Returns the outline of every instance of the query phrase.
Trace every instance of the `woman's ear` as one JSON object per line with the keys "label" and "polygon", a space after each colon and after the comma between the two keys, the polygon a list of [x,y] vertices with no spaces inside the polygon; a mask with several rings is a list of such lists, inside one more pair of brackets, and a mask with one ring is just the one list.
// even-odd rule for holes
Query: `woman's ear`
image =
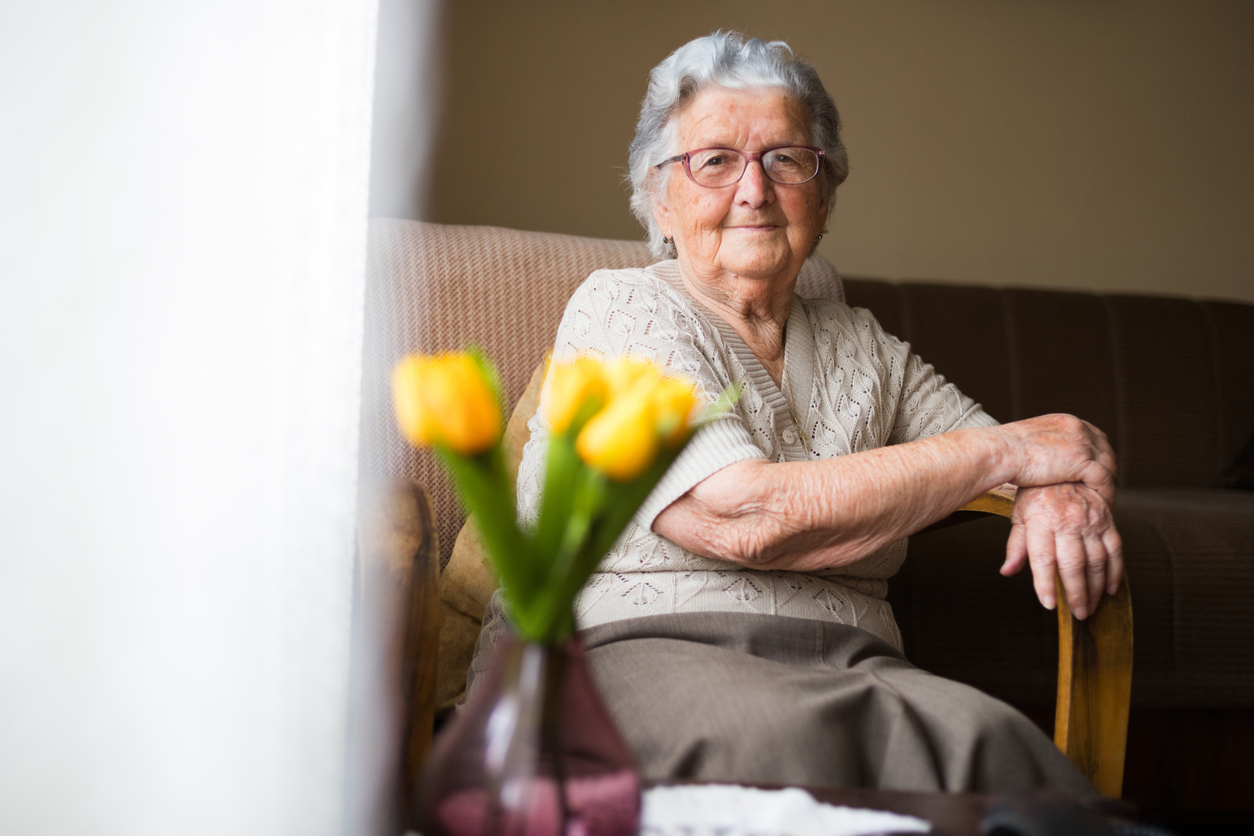
{"label": "woman's ear", "polygon": [[[650,188],[652,211],[656,223],[665,236],[674,237],[670,228],[670,215],[669,208],[666,203],[665,186],[664,178],[660,178],[659,172],[655,168],[650,174]],[[659,183],[659,178],[664,181]]]}
{"label": "woman's ear", "polygon": [[835,199],[834,192],[831,198],[821,202],[818,210],[819,216],[819,226],[820,230],[826,229],[831,207]]}

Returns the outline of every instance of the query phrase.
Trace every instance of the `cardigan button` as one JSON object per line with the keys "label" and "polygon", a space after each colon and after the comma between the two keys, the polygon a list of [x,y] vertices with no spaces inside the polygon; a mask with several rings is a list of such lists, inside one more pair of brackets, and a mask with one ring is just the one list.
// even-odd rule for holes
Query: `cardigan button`
{"label": "cardigan button", "polygon": [[785,443],[791,445],[797,443],[798,439],[797,433],[791,429],[787,429],[782,432],[782,438]]}

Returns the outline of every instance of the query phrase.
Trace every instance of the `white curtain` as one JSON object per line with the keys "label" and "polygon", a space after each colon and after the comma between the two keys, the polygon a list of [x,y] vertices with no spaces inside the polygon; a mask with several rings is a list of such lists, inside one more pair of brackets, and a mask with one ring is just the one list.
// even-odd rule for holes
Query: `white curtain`
{"label": "white curtain", "polygon": [[425,201],[428,191],[428,162],[436,135],[427,114],[438,111],[443,84],[441,43],[439,36],[439,0],[378,0],[378,32],[374,103],[370,195],[370,216],[424,220],[427,214]]}
{"label": "white curtain", "polygon": [[337,834],[357,830],[345,817],[345,767],[363,279],[376,0],[273,0],[54,2],[6,4],[0,14],[0,504],[0,832],[19,834]]}

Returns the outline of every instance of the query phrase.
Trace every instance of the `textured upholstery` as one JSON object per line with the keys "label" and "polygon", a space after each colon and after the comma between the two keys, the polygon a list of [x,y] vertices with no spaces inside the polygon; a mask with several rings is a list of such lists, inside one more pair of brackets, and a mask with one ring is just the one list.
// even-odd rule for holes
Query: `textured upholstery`
{"label": "textured upholstery", "polygon": [[[1254,585],[1254,493],[1200,489],[1129,489],[1122,490],[1115,516],[1126,549],[1135,607],[1133,706],[1138,708],[1229,707],[1254,709]],[[1010,524],[1002,518],[990,518],[913,537],[904,569],[890,582],[889,597],[903,635],[906,654],[919,666],[974,685],[1018,706],[1043,705],[1052,702],[1058,646],[1056,616],[1036,605],[1028,573],[1007,579],[997,574]]]}
{"label": "textured upholstery", "polygon": [[362,463],[365,473],[378,476],[402,476],[419,480],[428,487],[436,514],[442,560],[445,564],[464,518],[444,475],[429,452],[415,450],[403,443],[392,422],[387,391],[387,374],[395,360],[409,352],[453,350],[474,343],[496,362],[511,409],[522,393],[533,370],[548,351],[565,303],[576,287],[595,269],[646,265],[652,261],[644,244],[482,227],[449,226],[398,220],[371,220],[369,234],[362,423]]}

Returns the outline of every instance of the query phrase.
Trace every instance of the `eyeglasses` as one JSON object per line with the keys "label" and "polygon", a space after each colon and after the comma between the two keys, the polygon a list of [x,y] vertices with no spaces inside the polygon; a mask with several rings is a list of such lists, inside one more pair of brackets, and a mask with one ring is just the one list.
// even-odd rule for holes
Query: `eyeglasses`
{"label": "eyeglasses", "polygon": [[670,163],[682,161],[689,178],[698,185],[708,188],[723,188],[739,183],[750,162],[759,161],[768,179],[780,184],[797,185],[811,181],[819,172],[826,152],[821,148],[805,146],[781,146],[750,154],[735,149],[716,147],[697,149],[668,159],[654,166],[659,168]]}

